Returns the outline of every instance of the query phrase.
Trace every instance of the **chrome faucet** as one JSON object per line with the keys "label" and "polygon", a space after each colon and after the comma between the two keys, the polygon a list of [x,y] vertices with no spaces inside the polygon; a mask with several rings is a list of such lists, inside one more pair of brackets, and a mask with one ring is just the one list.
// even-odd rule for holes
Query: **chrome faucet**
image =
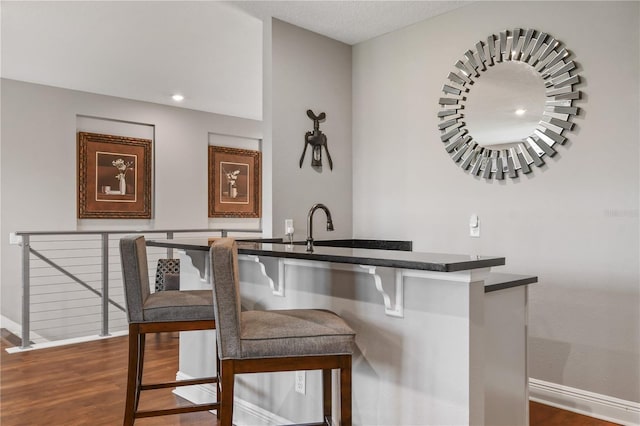
{"label": "chrome faucet", "polygon": [[307,220],[307,232],[306,249],[309,253],[313,251],[313,216],[316,210],[321,209],[325,212],[327,220],[327,231],[334,231],[334,228],[330,211],[324,204],[318,203],[312,206],[308,213]]}

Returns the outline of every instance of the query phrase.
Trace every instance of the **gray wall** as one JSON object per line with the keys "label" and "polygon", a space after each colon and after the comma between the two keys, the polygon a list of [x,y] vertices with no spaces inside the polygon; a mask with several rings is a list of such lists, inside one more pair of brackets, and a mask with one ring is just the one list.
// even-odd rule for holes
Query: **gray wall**
{"label": "gray wall", "polygon": [[[639,200],[639,2],[480,2],[358,45],[353,50],[353,162],[354,235],[413,239],[415,250],[506,255],[505,271],[538,275],[540,280],[530,291],[530,375],[535,378],[632,401],[640,401],[639,226],[638,212]],[[582,80],[583,99],[577,104],[582,110],[570,139],[546,167],[514,182],[488,182],[468,175],[451,160],[439,138],[437,111],[442,86],[457,60],[478,41],[505,28],[536,28],[559,38],[576,57]],[[468,222],[470,214],[477,213],[481,222],[481,238],[470,239]]]}
{"label": "gray wall", "polygon": [[[352,192],[351,183],[351,50],[350,46],[274,19],[272,23],[272,82],[271,86],[272,96],[271,110],[264,113],[266,119],[271,114],[273,158],[273,236],[284,235],[284,218],[294,218],[295,238],[303,240],[306,235],[306,213],[315,202],[325,203],[331,211],[336,231],[328,234],[324,226],[324,213],[320,212],[315,217],[314,238],[326,238],[351,237]],[[329,151],[333,160],[333,171],[329,167],[327,157],[323,150],[323,170],[319,172],[311,168],[311,148],[307,149],[303,167],[298,167],[303,148],[305,132],[313,130],[313,121],[305,114],[309,108],[317,114],[326,112],[326,121],[320,123],[320,129],[327,135]]]}
{"label": "gray wall", "polygon": [[[314,237],[318,239],[327,238],[350,238],[352,234],[351,137],[351,46],[336,41],[275,19],[265,18],[263,24],[264,118],[264,161],[271,166],[272,186],[264,190],[272,190],[272,236],[284,237],[284,219],[294,219],[295,239],[303,241],[306,237],[306,219],[309,208],[316,202],[325,203],[331,211],[336,231],[326,232],[324,212],[318,212],[315,217]],[[298,422],[309,422],[317,420],[319,414],[317,405],[319,384],[317,375],[313,372],[307,375],[307,395],[299,395],[293,390],[294,374],[282,373],[271,375],[248,375],[239,379],[236,391],[238,397]],[[291,287],[286,288],[286,298],[272,296],[263,276],[251,276],[252,268],[242,270],[243,301],[251,308],[278,308],[309,307],[322,305],[318,294],[313,294],[313,302],[309,302],[309,295]],[[303,167],[299,168],[299,160],[303,150],[305,133],[313,129],[313,122],[305,114],[309,108],[317,114],[325,111],[327,120],[320,124],[320,129],[327,135],[329,150],[333,160],[334,170],[329,169],[326,154],[323,150],[323,170],[318,172],[310,167],[311,149],[307,149]],[[309,282],[308,278],[295,273],[292,280],[303,285]],[[273,270],[273,262],[268,261],[271,277],[278,269]],[[265,212],[265,230],[267,225],[269,211]],[[261,283],[255,287],[252,282]]]}
{"label": "gray wall", "polygon": [[[85,229],[191,229],[223,226],[230,227],[260,227],[259,220],[245,220],[209,219],[207,213],[207,149],[210,133],[233,135],[262,139],[262,122],[136,101],[1,79],[2,105],[1,135],[2,139],[1,188],[2,200],[0,230],[2,250],[2,314],[20,324],[21,300],[20,250],[18,246],[9,246],[9,233],[16,231],[54,231]],[[139,132],[141,128],[149,128],[153,139],[154,163],[153,220],[78,220],[76,212],[76,130],[100,132],[118,127],[126,136],[129,130]],[[270,187],[270,174],[263,175],[263,185]],[[102,122],[105,127],[81,128],[77,126],[97,126],[96,121]],[[264,199],[263,209],[270,210],[270,199]],[[97,117],[104,120],[89,120],[78,116]],[[109,125],[109,120],[124,120],[130,124],[113,122]],[[136,137],[151,137],[137,134],[128,135]]]}

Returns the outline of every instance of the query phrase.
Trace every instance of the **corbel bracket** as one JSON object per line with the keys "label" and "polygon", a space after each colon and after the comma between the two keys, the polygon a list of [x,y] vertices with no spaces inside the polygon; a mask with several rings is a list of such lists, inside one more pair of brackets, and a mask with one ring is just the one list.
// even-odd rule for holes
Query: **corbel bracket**
{"label": "corbel bracket", "polygon": [[384,305],[385,313],[390,316],[402,318],[404,317],[404,287],[403,274],[402,270],[395,270],[395,277],[393,290],[393,294],[384,288],[383,281],[379,274],[376,273],[376,266],[364,265],[358,265],[373,277],[376,289],[382,296]]}
{"label": "corbel bracket", "polygon": [[285,290],[284,281],[284,259],[278,259],[278,281],[277,286],[272,278],[268,276],[264,263],[262,263],[259,256],[251,255],[240,255],[238,260],[245,260],[253,262],[258,264],[260,268],[261,275],[267,279],[272,292],[274,296],[284,297],[284,288]]}

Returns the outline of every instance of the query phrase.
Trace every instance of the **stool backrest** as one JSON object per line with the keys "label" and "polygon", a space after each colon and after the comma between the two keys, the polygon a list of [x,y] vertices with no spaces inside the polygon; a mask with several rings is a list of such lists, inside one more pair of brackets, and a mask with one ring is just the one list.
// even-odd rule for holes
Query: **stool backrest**
{"label": "stool backrest", "polygon": [[212,274],[214,310],[219,359],[237,358],[241,356],[240,327],[240,315],[241,309],[240,298],[237,243],[231,238],[220,238],[213,243],[210,250],[210,255]]}
{"label": "stool backrest", "polygon": [[143,306],[150,293],[146,246],[144,236],[126,236],[120,239],[120,253],[127,315],[129,323],[144,322]]}

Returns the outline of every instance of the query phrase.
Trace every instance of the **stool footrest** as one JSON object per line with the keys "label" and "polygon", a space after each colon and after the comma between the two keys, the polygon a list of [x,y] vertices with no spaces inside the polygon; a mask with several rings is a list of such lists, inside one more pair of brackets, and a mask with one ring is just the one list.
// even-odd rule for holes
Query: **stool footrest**
{"label": "stool footrest", "polygon": [[287,425],[290,426],[331,426],[331,423],[323,422],[319,422],[315,423],[307,423],[301,424]]}
{"label": "stool footrest", "polygon": [[135,418],[141,418],[161,416],[177,414],[194,412],[215,410],[219,409],[219,403],[215,402],[217,403],[199,404],[189,406],[170,408],[171,409],[149,410],[139,411],[135,413]]}
{"label": "stool footrest", "polygon": [[196,385],[200,384],[213,383],[218,383],[218,377],[207,377],[205,378],[201,378],[175,381],[162,383],[144,384],[140,385],[140,390],[146,390],[161,389],[175,387]]}

